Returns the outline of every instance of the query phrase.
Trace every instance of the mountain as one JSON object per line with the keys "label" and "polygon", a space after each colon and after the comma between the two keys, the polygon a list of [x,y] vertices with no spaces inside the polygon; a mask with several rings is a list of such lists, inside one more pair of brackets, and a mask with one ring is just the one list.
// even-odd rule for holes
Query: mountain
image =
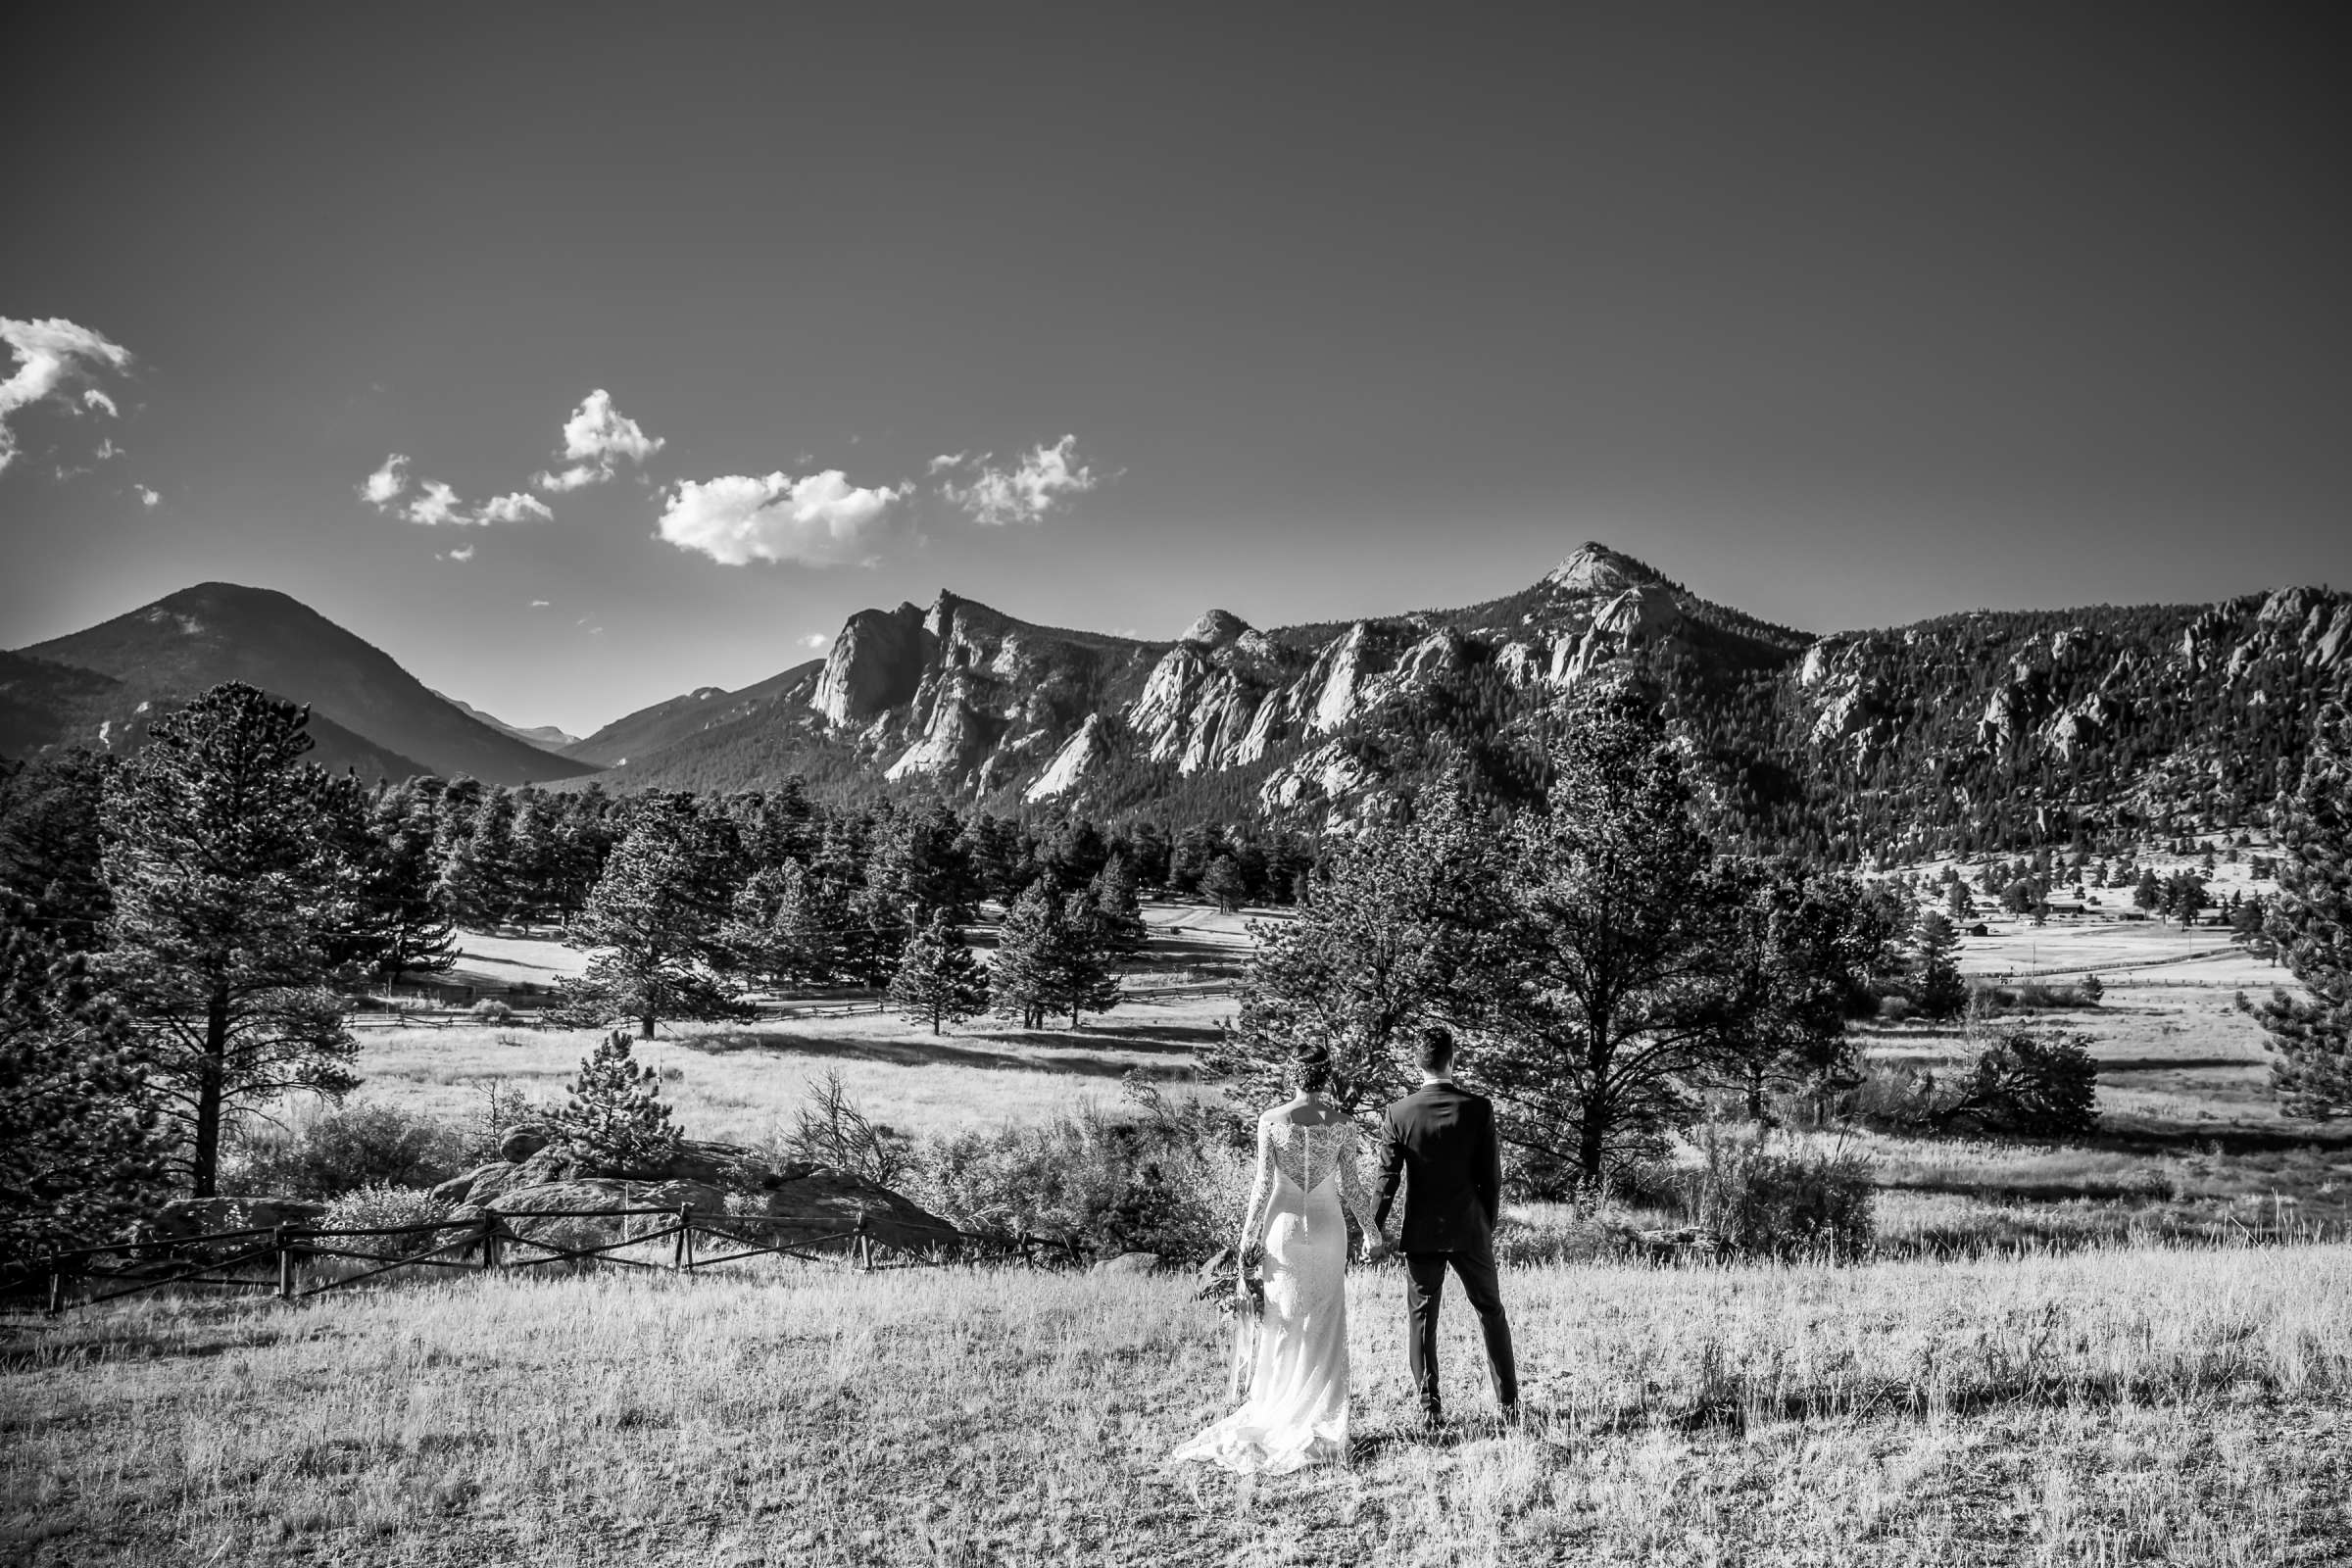
{"label": "mountain", "polygon": [[561,753],[579,739],[553,725],[526,727],[513,725],[462,700],[436,690],[432,695],[451,705],[468,716],[501,732],[538,747],[542,750]]}
{"label": "mountain", "polygon": [[0,669],[8,688],[0,696],[8,726],[4,749],[21,752],[69,741],[114,747],[136,744],[147,718],[226,680],[240,680],[312,707],[317,761],[391,778],[421,772],[464,774],[506,785],[576,776],[588,767],[488,725],[425,688],[387,655],[281,592],[207,582],[85,630],[19,651]]}
{"label": "mountain", "polygon": [[649,755],[698,733],[751,714],[803,683],[812,684],[823,662],[812,660],[754,685],[732,692],[716,687],[705,687],[623,716],[585,738],[570,742],[562,749],[565,756],[601,766],[623,765],[632,755]]}
{"label": "mountain", "polygon": [[2318,705],[2352,691],[2352,598],[2300,587],[2201,606],[2094,607],[2069,612],[1976,612],[1895,628],[1811,636],[1703,598],[1624,553],[1591,542],[1528,589],[1465,608],[1263,630],[1210,609],[1170,641],[1152,642],[1034,625],[956,595],[851,615],[821,666],[802,665],[743,693],[695,693],[632,716],[570,751],[584,760],[628,760],[601,777],[616,788],[754,789],[791,772],[836,797],[921,787],[991,806],[1187,819],[1271,816],[1309,826],[1344,820],[1364,798],[1461,760],[1496,794],[1528,796],[1543,787],[1544,738],[1568,695],[1606,670],[1644,677],[1697,763],[1706,805],[1721,830],[1757,848],[1847,861],[1875,854],[2059,839],[2104,824],[2252,820],[2298,768]]}
{"label": "mountain", "polygon": [[[1171,641],[1148,641],[1036,625],[945,591],[927,610],[908,603],[851,615],[812,680],[806,665],[762,684],[757,703],[692,694],[621,721],[634,727],[625,783],[642,787],[745,788],[779,766],[823,782],[927,784],[1001,803],[1124,804],[1176,789],[1203,797],[1246,777],[1254,793],[1248,808],[1287,811],[1367,781],[1343,754],[1347,738],[1370,716],[1446,679],[1487,670],[1512,685],[1573,685],[1592,668],[1635,650],[1672,651],[1720,671],[1773,670],[1794,662],[1811,639],[1708,602],[1618,552],[1591,544],[1530,589],[1465,609],[1259,631],[1224,610],[1209,610]],[[603,761],[618,749],[601,733],[568,755]],[[687,737],[672,738],[675,724],[715,711]]]}

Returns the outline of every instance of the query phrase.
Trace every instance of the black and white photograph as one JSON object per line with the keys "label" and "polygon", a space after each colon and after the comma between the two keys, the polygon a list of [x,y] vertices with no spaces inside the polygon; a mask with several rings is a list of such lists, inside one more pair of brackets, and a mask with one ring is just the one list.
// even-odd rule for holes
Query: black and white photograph
{"label": "black and white photograph", "polygon": [[6,22],[0,178],[0,1563],[24,1568],[2105,1568],[2352,1564],[2352,103],[2336,7],[2254,1],[1470,5],[29,4]]}

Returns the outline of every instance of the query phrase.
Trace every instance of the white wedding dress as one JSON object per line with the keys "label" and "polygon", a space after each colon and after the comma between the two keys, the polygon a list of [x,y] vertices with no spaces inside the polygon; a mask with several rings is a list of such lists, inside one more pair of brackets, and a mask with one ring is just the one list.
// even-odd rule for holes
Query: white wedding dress
{"label": "white wedding dress", "polygon": [[1357,1161],[1357,1129],[1346,1117],[1327,1124],[1297,1122],[1278,1109],[1261,1115],[1257,1131],[1257,1163],[1241,1238],[1244,1252],[1262,1236],[1264,1296],[1247,1403],[1176,1448],[1174,1460],[1208,1460],[1243,1473],[1280,1473],[1347,1456],[1349,1372],[1344,1281],[1348,1248],[1342,1199],[1367,1238],[1376,1234]]}

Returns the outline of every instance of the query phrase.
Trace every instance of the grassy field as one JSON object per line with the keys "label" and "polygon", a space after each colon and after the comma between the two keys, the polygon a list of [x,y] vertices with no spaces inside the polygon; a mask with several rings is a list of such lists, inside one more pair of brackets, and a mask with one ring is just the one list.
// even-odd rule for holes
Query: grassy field
{"label": "grassy field", "polygon": [[1221,1407],[1224,1348],[1218,1321],[1172,1279],[779,1268],[730,1279],[478,1280],[324,1299],[309,1306],[150,1303],[100,1308],[14,1338],[0,1373],[0,1556],[23,1564],[286,1562],[507,1564],[1458,1563],[2317,1563],[2345,1561],[2352,1510],[2352,1250],[2114,1250],[1968,1263],[1706,1270],[1527,1269],[1506,1274],[1533,1416],[1519,1433],[1492,1426],[1466,1313],[1450,1313],[1443,1353],[1460,1425],[1434,1442],[1406,1426],[1400,1276],[1387,1267],[1351,1279],[1355,1453],[1351,1465],[1255,1485],[1163,1460],[1172,1446]]}

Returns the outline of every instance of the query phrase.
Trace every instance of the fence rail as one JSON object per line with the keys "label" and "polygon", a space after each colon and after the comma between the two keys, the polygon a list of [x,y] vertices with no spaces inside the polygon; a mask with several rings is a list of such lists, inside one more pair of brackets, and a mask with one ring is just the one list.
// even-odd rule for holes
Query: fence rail
{"label": "fence rail", "polygon": [[[285,1301],[300,1301],[405,1269],[511,1272],[571,1261],[688,1275],[750,1258],[775,1256],[810,1263],[845,1262],[862,1271],[964,1262],[1068,1267],[1090,1260],[1082,1242],[1022,1231],[999,1235],[943,1227],[913,1246],[877,1237],[862,1216],[849,1230],[767,1239],[794,1222],[779,1216],[700,1213],[684,1204],[675,1208],[635,1206],[572,1210],[514,1210],[397,1226],[344,1227],[285,1225],[87,1247],[54,1252],[40,1271],[11,1281],[12,1294],[40,1281],[47,1315],[180,1286],[267,1292]],[[569,1246],[517,1227],[535,1221],[620,1221],[622,1234],[615,1239]],[[363,1266],[332,1278],[305,1280],[305,1265],[329,1260]],[[668,1241],[667,1262],[620,1255],[621,1251]],[[721,1244],[712,1256],[700,1251],[698,1237]],[[629,1221],[643,1218],[662,1222],[644,1231],[632,1231]],[[429,1244],[411,1251],[398,1243],[421,1237]],[[377,1242],[374,1250],[335,1243]]]}

